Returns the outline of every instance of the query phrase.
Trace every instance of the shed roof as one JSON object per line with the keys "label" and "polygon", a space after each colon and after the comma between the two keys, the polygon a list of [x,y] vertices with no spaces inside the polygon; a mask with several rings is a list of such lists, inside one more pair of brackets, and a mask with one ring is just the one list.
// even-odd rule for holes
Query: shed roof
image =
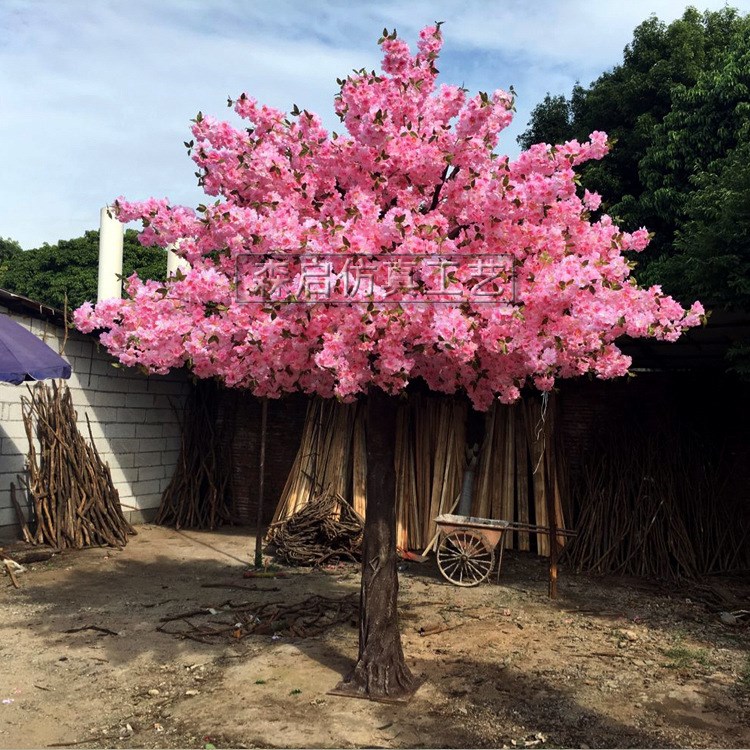
{"label": "shed roof", "polygon": [[41,302],[36,301],[4,289],[0,289],[0,305],[1,305],[14,312],[50,322],[64,328],[65,322],[65,317],[64,312],[56,308]]}
{"label": "shed roof", "polygon": [[626,336],[617,341],[622,351],[633,358],[633,367],[646,369],[675,370],[727,369],[726,353],[735,344],[742,341],[750,341],[750,312],[737,312],[715,311],[710,316],[706,325],[691,329],[685,333],[675,342],[667,342],[650,339],[631,339]]}

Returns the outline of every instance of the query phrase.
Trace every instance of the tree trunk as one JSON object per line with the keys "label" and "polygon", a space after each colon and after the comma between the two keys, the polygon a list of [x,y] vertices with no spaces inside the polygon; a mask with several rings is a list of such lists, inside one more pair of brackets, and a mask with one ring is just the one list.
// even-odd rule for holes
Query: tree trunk
{"label": "tree trunk", "polygon": [[359,650],[358,660],[353,670],[335,689],[334,693],[382,701],[401,701],[409,699],[419,684],[405,663],[398,623],[397,599],[398,585],[396,547],[395,448],[397,403],[394,399],[378,389],[368,395],[366,426],[367,452],[367,499],[363,546],[362,576],[360,599]]}

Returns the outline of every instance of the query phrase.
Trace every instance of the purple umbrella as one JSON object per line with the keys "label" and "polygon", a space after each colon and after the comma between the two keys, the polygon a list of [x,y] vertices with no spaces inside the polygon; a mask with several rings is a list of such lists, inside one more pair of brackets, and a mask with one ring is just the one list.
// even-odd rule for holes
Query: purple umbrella
{"label": "purple umbrella", "polygon": [[71,374],[71,366],[59,355],[33,333],[5,315],[0,314],[0,381],[16,384],[29,380],[41,380],[51,378],[69,378]]}

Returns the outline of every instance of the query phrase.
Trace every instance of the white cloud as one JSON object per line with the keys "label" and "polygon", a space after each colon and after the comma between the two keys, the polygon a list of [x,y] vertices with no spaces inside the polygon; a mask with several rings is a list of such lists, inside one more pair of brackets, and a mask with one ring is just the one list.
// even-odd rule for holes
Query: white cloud
{"label": "white cloud", "polygon": [[[504,140],[511,152],[532,108],[548,91],[567,92],[577,78],[585,83],[618,61],[634,27],[653,11],[667,22],[683,13],[684,3],[671,0],[592,3],[581,0],[546,1],[537,3],[416,0],[407,4],[396,0],[356,4],[335,0],[319,2],[280,0],[273,2],[174,0],[128,2],[68,0],[5,0],[0,8],[0,133],[5,155],[0,211],[0,235],[16,238],[26,247],[78,235],[97,224],[99,206],[121,194],[134,198],[167,195],[175,201],[194,204],[201,199],[182,142],[189,138],[189,120],[199,109],[223,117],[226,97],[244,91],[269,104],[286,110],[294,103],[318,111],[330,128],[337,125],[331,109],[337,79],[355,67],[376,67],[380,56],[375,42],[383,26],[394,27],[412,41],[420,27],[435,20],[445,20],[446,46],[440,66],[446,80],[485,90],[514,84],[520,95],[518,119]],[[750,11],[750,0],[734,3]]]}

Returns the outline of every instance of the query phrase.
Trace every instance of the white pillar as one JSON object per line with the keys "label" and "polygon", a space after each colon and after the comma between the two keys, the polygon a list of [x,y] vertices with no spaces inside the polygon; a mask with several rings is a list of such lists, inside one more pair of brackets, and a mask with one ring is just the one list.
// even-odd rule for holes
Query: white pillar
{"label": "white pillar", "polygon": [[122,297],[122,282],[124,227],[110,212],[110,207],[103,207],[100,212],[99,262],[97,300]]}
{"label": "white pillar", "polygon": [[177,270],[181,270],[183,273],[190,269],[190,265],[188,261],[174,252],[174,249],[178,247],[180,243],[180,239],[178,241],[167,246],[167,277],[173,275]]}

